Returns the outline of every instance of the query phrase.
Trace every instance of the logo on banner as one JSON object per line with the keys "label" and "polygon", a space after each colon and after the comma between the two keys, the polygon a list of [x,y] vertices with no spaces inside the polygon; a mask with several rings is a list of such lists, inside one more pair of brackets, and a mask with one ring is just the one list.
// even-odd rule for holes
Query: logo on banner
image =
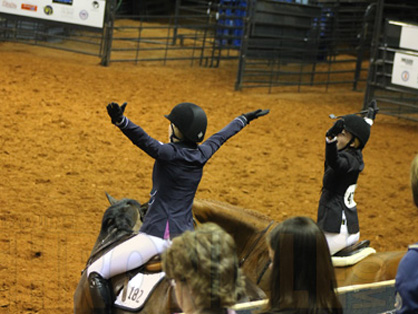
{"label": "logo on banner", "polygon": [[408,81],[410,76],[409,71],[403,71],[401,74],[401,76],[402,80],[406,82],[407,81]]}
{"label": "logo on banner", "polygon": [[49,16],[53,14],[53,8],[49,5],[48,5],[44,7],[44,13]]}
{"label": "logo on banner", "polygon": [[15,3],[4,0],[2,2],[2,6],[10,9],[17,9],[17,5]]}
{"label": "logo on banner", "polygon": [[37,7],[36,5],[26,4],[21,4],[21,9],[26,10],[27,10],[35,12],[37,11]]}
{"label": "logo on banner", "polygon": [[413,66],[413,60],[408,58],[401,58],[401,62],[405,63],[405,65],[409,66]]}
{"label": "logo on banner", "polygon": [[81,10],[83,11],[80,11],[79,15],[82,20],[86,20],[88,17],[88,12],[85,10]]}

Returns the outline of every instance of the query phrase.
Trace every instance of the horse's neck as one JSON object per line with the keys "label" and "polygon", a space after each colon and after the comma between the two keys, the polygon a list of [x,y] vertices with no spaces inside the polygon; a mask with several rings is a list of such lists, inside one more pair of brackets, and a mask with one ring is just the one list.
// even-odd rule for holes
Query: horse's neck
{"label": "horse's neck", "polygon": [[[228,233],[232,235],[237,245],[237,250],[239,255],[247,249],[260,237],[260,233],[269,225],[270,221],[267,217],[251,210],[241,208],[228,204],[220,202],[207,200],[195,200],[193,207],[193,210],[196,217],[200,222],[212,222],[216,223],[225,229]],[[265,241],[263,237],[262,241]]]}

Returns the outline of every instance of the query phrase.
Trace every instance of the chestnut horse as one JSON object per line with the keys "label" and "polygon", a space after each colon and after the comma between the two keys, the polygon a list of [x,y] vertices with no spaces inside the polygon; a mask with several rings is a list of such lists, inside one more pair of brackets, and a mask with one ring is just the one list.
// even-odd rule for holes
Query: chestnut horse
{"label": "chestnut horse", "polygon": [[[130,199],[117,200],[106,193],[108,199],[111,205],[104,213],[100,232],[80,279],[74,295],[74,314],[88,314],[93,313],[93,308],[89,290],[89,286],[86,269],[92,263],[111,249],[138,232],[139,229],[142,224],[142,219],[146,206],[141,206],[137,201]],[[174,290],[167,279],[163,278],[157,285],[142,308],[136,312],[143,314],[168,314],[181,311],[175,299]],[[125,288],[128,281],[138,273],[141,269],[136,269],[127,273],[116,276],[111,279],[114,296],[118,295]],[[242,296],[242,302],[265,299],[265,293],[246,277],[245,280],[246,286],[245,295]],[[120,314],[134,313],[132,311],[123,309],[119,307],[113,307],[113,313]]]}
{"label": "chestnut horse", "polygon": [[[269,261],[268,252],[266,241],[266,236],[277,224],[266,216],[254,211],[237,207],[229,204],[216,201],[195,199],[193,207],[194,214],[197,220],[201,222],[206,222],[210,221],[218,224],[231,234],[236,242],[244,273],[252,280],[258,283],[259,287],[268,294],[270,289],[268,280],[270,273],[268,266]],[[400,251],[398,252],[380,252],[370,255],[358,263],[352,266],[335,268],[338,287],[377,282],[387,280],[395,279],[398,265],[400,260],[407,251]]]}

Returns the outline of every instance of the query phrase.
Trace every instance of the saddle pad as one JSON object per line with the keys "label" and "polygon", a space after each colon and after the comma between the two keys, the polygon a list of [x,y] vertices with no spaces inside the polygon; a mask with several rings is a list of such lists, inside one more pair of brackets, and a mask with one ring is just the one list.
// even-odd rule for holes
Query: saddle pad
{"label": "saddle pad", "polygon": [[[159,273],[151,274],[145,274],[139,273],[130,280],[128,284],[125,288],[121,290],[117,297],[115,302],[115,306],[119,307],[126,310],[133,311],[139,311],[144,305],[151,293],[160,281],[164,278],[165,274],[163,271]],[[127,291],[124,293],[125,289]]]}
{"label": "saddle pad", "polygon": [[362,249],[356,253],[350,256],[341,257],[337,257],[333,256],[332,259],[332,263],[334,267],[344,267],[353,265],[359,262],[368,256],[372,254],[376,253],[376,250],[372,248],[368,247],[363,249]]}

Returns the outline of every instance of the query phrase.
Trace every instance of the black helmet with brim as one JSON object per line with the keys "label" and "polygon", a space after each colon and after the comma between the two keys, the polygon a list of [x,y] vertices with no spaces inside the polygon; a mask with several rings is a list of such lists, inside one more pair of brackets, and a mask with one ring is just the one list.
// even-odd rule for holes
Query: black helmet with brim
{"label": "black helmet with brim", "polygon": [[351,115],[346,115],[341,118],[344,120],[344,128],[354,136],[359,139],[360,143],[360,147],[358,148],[364,148],[370,136],[370,126],[363,118],[359,116],[354,114],[349,114]]}
{"label": "black helmet with brim", "polygon": [[186,139],[193,142],[201,142],[204,138],[207,126],[207,118],[205,113],[203,109],[195,104],[191,103],[180,103],[173,108],[169,115],[164,116],[177,127],[181,132]]}

